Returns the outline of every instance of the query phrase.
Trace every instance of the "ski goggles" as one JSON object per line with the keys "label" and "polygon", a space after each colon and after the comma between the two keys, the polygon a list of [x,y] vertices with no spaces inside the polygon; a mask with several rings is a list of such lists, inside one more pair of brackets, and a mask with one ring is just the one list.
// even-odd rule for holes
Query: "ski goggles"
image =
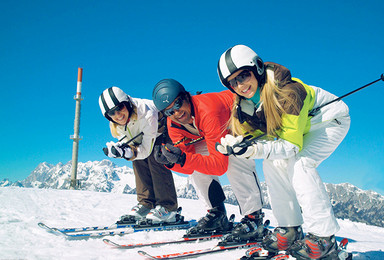
{"label": "ski goggles", "polygon": [[120,103],[120,104],[116,106],[107,112],[107,115],[111,117],[115,115],[116,112],[119,112],[124,109],[125,105],[122,103]]}
{"label": "ski goggles", "polygon": [[178,97],[171,108],[167,109],[164,110],[164,114],[169,117],[170,116],[171,116],[176,112],[174,111],[180,109],[183,105],[184,99],[182,97]]}
{"label": "ski goggles", "polygon": [[242,84],[248,82],[251,78],[252,76],[251,71],[247,70],[245,70],[243,71],[233,79],[229,81],[229,84],[233,89],[237,87],[239,85],[237,84]]}

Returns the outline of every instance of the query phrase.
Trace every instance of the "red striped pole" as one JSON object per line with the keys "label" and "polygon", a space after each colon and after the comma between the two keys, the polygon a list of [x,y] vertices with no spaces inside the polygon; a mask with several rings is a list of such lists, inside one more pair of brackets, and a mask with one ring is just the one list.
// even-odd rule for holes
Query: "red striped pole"
{"label": "red striped pole", "polygon": [[73,141],[72,162],[71,174],[70,189],[76,189],[77,187],[77,172],[78,158],[78,154],[79,140],[83,139],[79,136],[80,116],[80,111],[81,105],[80,103],[82,99],[81,97],[82,77],[83,68],[78,68],[78,72],[77,87],[76,95],[74,98],[76,101],[75,119],[74,124],[74,133],[75,134],[70,137]]}
{"label": "red striped pole", "polygon": [[78,68],[78,72],[77,87],[77,95],[80,96],[81,96],[82,79],[82,74],[83,70],[82,68]]}

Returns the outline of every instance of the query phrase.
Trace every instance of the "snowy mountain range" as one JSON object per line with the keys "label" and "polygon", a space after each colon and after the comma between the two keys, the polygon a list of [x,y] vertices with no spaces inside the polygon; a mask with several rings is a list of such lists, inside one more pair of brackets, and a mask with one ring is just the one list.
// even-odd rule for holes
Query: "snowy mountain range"
{"label": "snowy mountain range", "polygon": [[[384,227],[384,196],[372,191],[365,191],[347,183],[341,184],[325,184],[327,190],[333,206],[336,217],[378,226]],[[126,166],[120,167],[108,160],[103,160],[83,163],[79,162],[77,175],[81,190],[118,193],[135,194],[135,177],[132,169]],[[0,182],[0,187],[10,186],[59,189],[69,189],[71,170],[71,162],[64,164],[60,163],[52,165],[45,162],[38,165],[36,169],[24,180],[12,183],[6,179]],[[195,190],[191,184],[189,178],[174,174],[174,179],[178,197],[183,198],[196,199],[198,198]],[[222,187],[227,197],[227,203],[237,205],[237,201],[229,184]],[[266,203],[265,208],[270,208],[266,184],[261,182],[263,196]]]}

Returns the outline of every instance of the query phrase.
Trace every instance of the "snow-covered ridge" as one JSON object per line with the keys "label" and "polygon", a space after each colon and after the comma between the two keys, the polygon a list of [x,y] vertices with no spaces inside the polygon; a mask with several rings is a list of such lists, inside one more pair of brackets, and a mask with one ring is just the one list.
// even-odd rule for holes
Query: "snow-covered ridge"
{"label": "snow-covered ridge", "polygon": [[[372,191],[364,191],[348,183],[341,184],[326,184],[326,188],[333,205],[336,216],[343,219],[348,219],[373,225],[384,227],[384,196]],[[105,192],[135,194],[135,177],[132,169],[126,166],[120,167],[117,166],[109,160],[104,160],[100,161],[89,161],[85,163],[78,162],[78,178],[80,182],[80,189],[92,191]],[[43,162],[37,166],[35,170],[24,180],[13,183],[7,180],[0,181],[0,187],[13,186],[39,188],[68,189],[70,184],[71,162],[66,164],[60,163],[53,165]],[[174,174],[175,185],[177,192],[179,198],[186,198],[197,199],[196,193],[188,178]],[[227,185],[223,187],[227,198],[226,202],[232,204],[237,205],[237,201],[230,186]],[[266,203],[265,208],[270,209],[266,184],[261,183],[264,200]]]}

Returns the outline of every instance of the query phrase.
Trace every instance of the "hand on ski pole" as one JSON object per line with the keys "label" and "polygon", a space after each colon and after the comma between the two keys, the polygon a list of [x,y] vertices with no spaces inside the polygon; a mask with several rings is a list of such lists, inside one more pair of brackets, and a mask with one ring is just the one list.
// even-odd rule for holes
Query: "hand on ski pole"
{"label": "hand on ski pole", "polygon": [[216,150],[224,155],[228,156],[234,153],[233,152],[232,146],[236,144],[241,142],[243,138],[244,137],[240,136],[235,137],[229,134],[225,135],[227,136],[221,138],[220,141],[220,143],[216,143],[216,147],[215,145]]}
{"label": "hand on ski pole", "polygon": [[216,143],[216,150],[223,154],[228,156],[232,154],[237,157],[242,158],[247,158],[249,157],[255,152],[256,146],[253,146],[253,143],[256,139],[249,135],[245,137],[241,136],[234,137],[233,135],[227,134],[226,136],[221,138],[221,142],[220,143]]}
{"label": "hand on ski pole", "polygon": [[132,158],[133,154],[133,152],[131,148],[127,145],[124,143],[119,143],[121,142],[116,143],[112,141],[107,143],[106,144],[107,147],[103,148],[104,154],[111,158],[123,158],[128,159]]}
{"label": "hand on ski pole", "polygon": [[154,148],[154,156],[156,161],[161,164],[168,165],[172,163],[168,161],[168,160],[163,154],[161,150],[162,145],[156,145]]}
{"label": "hand on ski pole", "polygon": [[168,143],[166,144],[161,146],[161,150],[163,155],[166,157],[169,162],[179,164],[183,167],[186,159],[186,156],[184,152],[179,148]]}

